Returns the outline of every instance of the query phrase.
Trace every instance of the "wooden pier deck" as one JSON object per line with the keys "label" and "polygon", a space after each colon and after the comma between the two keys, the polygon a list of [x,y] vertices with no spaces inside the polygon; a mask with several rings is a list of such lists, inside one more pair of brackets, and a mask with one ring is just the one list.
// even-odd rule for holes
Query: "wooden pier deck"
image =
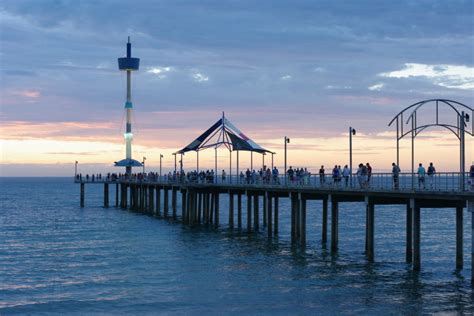
{"label": "wooden pier deck", "polygon": [[[188,183],[149,181],[131,181],[125,180],[94,182],[75,180],[81,187],[80,204],[84,206],[86,184],[104,184],[104,207],[109,207],[109,186],[115,185],[115,206],[175,220],[181,221],[183,225],[194,225],[207,224],[217,228],[224,225],[219,218],[220,214],[227,214],[226,225],[229,229],[243,229],[249,233],[266,230],[269,238],[278,235],[280,222],[279,217],[288,213],[281,214],[279,208],[280,199],[289,199],[291,207],[291,242],[302,247],[306,246],[306,232],[307,200],[322,200],[321,240],[323,244],[330,243],[331,252],[336,253],[338,249],[339,231],[339,207],[341,203],[361,202],[365,204],[366,221],[365,226],[365,253],[369,262],[373,262],[375,258],[374,240],[375,230],[375,213],[377,205],[405,205],[406,225],[405,229],[406,239],[406,262],[412,264],[414,271],[421,270],[421,208],[454,208],[456,212],[456,248],[455,259],[456,269],[463,269],[463,209],[467,207],[473,216],[472,237],[471,268],[474,272],[474,191],[436,191],[432,190],[418,191],[409,190],[339,188],[331,187],[317,187],[301,185],[239,184],[223,183],[219,184],[205,183]],[[219,199],[222,194],[229,196],[228,212],[220,209]],[[247,223],[242,222],[242,212],[246,212]],[[177,208],[178,194],[181,199],[181,210]],[[471,273],[471,282],[474,287],[474,273]],[[332,225],[328,226],[328,216]]]}

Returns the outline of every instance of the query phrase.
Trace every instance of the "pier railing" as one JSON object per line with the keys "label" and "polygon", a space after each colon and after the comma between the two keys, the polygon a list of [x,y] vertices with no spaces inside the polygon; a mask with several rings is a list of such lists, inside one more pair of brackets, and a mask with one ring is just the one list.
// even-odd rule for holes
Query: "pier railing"
{"label": "pier railing", "polygon": [[262,177],[258,175],[254,175],[249,177],[232,175],[234,176],[200,177],[194,174],[180,177],[171,175],[155,176],[157,175],[141,175],[130,178],[124,177],[109,177],[93,178],[76,177],[74,182],[93,183],[114,183],[118,182],[170,184],[202,184],[219,185],[248,186],[252,187],[261,186],[290,187],[300,187],[351,190],[424,191],[474,191],[474,178],[470,177],[468,172],[464,177],[464,187],[462,184],[462,178],[460,172],[439,172],[435,174],[421,178],[417,174],[407,173],[400,173],[397,177],[390,173],[372,173],[371,177],[354,175],[351,177],[343,177],[335,178],[330,175],[319,176],[311,174],[299,177],[297,176],[291,177],[282,175],[267,177]]}

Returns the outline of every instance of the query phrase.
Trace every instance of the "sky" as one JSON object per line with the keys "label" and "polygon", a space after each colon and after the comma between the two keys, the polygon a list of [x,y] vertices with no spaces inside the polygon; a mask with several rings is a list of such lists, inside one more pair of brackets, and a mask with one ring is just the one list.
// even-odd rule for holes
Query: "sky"
{"label": "sky", "polygon": [[[145,156],[147,170],[156,171],[163,153],[163,171],[174,169],[173,152],[185,146],[220,118],[223,111],[230,121],[261,146],[276,152],[274,165],[283,166],[283,137],[289,136],[288,165],[316,170],[320,165],[348,164],[348,126],[355,127],[353,162],[371,162],[376,172],[388,171],[396,156],[395,128],[387,126],[392,118],[407,106],[426,99],[452,99],[474,108],[474,1],[379,1],[207,1],[133,1],[1,0],[0,5],[0,176],[71,176],[76,162],[80,173],[119,172],[111,165],[125,156],[124,130],[125,74],[117,69],[117,58],[124,56],[127,36],[131,37],[133,48],[132,55],[141,59],[140,70],[132,74],[132,99],[134,106],[134,131],[133,157],[140,161]],[[426,164],[432,160],[440,171],[459,171],[459,141],[451,132],[439,127],[425,130],[416,137],[415,160]],[[401,139],[401,171],[411,170],[410,138]],[[200,153],[200,168],[214,168],[214,151]],[[466,135],[466,166],[474,161],[474,137]],[[427,105],[418,115],[420,122],[432,123],[434,106]],[[231,153],[221,148],[218,152],[219,169],[228,167]],[[189,170],[196,167],[196,153],[187,153],[184,158],[184,167]],[[456,116],[444,108],[439,111],[446,122],[456,123]],[[248,167],[250,154],[241,153],[241,168]],[[254,155],[254,164],[262,159],[260,155]]]}

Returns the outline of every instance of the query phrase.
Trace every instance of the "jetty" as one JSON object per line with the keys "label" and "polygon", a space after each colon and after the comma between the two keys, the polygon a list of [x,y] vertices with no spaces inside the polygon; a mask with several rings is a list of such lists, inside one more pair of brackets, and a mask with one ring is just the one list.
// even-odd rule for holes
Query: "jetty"
{"label": "jetty", "polygon": [[[104,207],[110,207],[110,186],[115,186],[115,206],[126,209],[180,222],[184,225],[209,225],[217,229],[225,227],[231,230],[236,229],[253,233],[265,230],[269,238],[278,237],[280,216],[289,216],[291,220],[291,243],[306,247],[307,238],[306,212],[322,212],[321,239],[323,245],[330,244],[331,252],[336,253],[338,249],[339,232],[339,208],[341,203],[362,202],[366,205],[361,211],[365,212],[365,250],[368,262],[373,262],[375,258],[374,240],[376,220],[376,205],[402,205],[405,209],[406,223],[405,231],[406,239],[406,263],[412,263],[414,270],[421,270],[421,208],[442,208],[455,209],[456,240],[455,269],[463,269],[463,209],[467,207],[474,217],[474,191],[462,191],[440,185],[433,189],[413,190],[407,188],[389,189],[390,181],[386,174],[373,174],[374,182],[379,184],[375,187],[365,188],[354,188],[336,187],[332,184],[319,185],[319,179],[308,184],[284,183],[287,179],[283,177],[276,183],[257,183],[253,184],[241,183],[237,178],[211,183],[192,182],[169,179],[124,179],[96,181],[76,180],[81,186],[80,204],[83,208],[85,199],[85,185],[100,184],[104,186]],[[322,200],[322,209],[307,209],[307,200]],[[279,210],[280,199],[290,199],[291,210]],[[219,201],[224,194],[229,198],[228,209],[221,209]],[[246,212],[246,223],[242,222],[242,213]],[[452,174],[443,174],[440,178],[456,176]],[[181,206],[178,211],[178,198]],[[328,228],[329,216],[331,224]],[[474,224],[472,228],[474,234]]]}
{"label": "jetty", "polygon": [[[85,207],[85,185],[103,185],[103,207],[110,207],[110,192],[114,191],[115,207],[140,212],[161,218],[180,222],[184,225],[207,225],[212,228],[245,231],[250,234],[265,232],[270,240],[279,236],[281,217],[285,216],[291,227],[291,243],[304,248],[307,244],[307,229],[306,220],[308,212],[321,212],[321,241],[324,246],[329,245],[332,253],[337,253],[339,241],[339,220],[341,204],[359,202],[365,206],[360,211],[365,213],[365,243],[364,247],[368,262],[374,262],[376,253],[374,243],[377,205],[400,205],[406,219],[405,232],[406,239],[405,260],[418,272],[421,268],[421,209],[445,208],[455,212],[456,241],[455,262],[456,269],[463,269],[463,246],[464,208],[471,212],[472,220],[471,272],[474,270],[474,175],[465,171],[465,136],[474,137],[473,108],[456,101],[443,99],[433,99],[417,102],[403,109],[387,125],[396,127],[396,155],[391,173],[371,173],[370,178],[352,170],[352,136],[356,134],[355,129],[349,126],[349,174],[341,181],[334,181],[331,176],[319,174],[299,178],[287,171],[287,144],[291,141],[286,135],[283,139],[284,151],[283,174],[279,174],[274,165],[274,152],[260,146],[241,131],[224,115],[188,145],[173,154],[175,161],[173,174],[162,175],[160,154],[160,172],[145,174],[143,162],[132,159],[132,129],[131,72],[139,69],[139,59],[131,57],[131,44],[129,38],[126,57],[118,59],[119,69],[127,72],[127,94],[125,109],[127,117],[125,138],[126,158],[114,163],[118,167],[125,168],[124,174],[95,178],[85,178],[77,174],[77,161],[75,180],[80,186],[80,206]],[[446,173],[440,172],[426,176],[425,182],[419,182],[415,166],[415,139],[420,133],[433,126],[451,131],[459,141],[459,172]],[[262,169],[268,176],[249,177],[242,172],[239,160],[240,152],[250,153],[250,171],[254,170],[253,154],[262,156]],[[399,142],[405,137],[411,137],[411,172],[399,173],[400,158]],[[204,175],[199,165],[199,152],[208,149],[215,150],[215,164],[211,174]],[[229,150],[228,174],[218,173],[217,156],[218,147]],[[196,152],[196,172],[185,176],[182,155],[187,152]],[[308,209],[307,204],[311,200],[321,201],[322,209]],[[433,121],[421,123],[416,116],[421,110],[425,117],[431,117]],[[289,199],[290,210],[279,208],[281,199]],[[228,198],[228,209],[220,208],[220,198]],[[133,174],[132,167],[143,167],[143,173]],[[271,154],[271,167],[266,167],[264,158]],[[439,116],[447,110],[452,117]],[[176,160],[181,155],[179,171]],[[474,287],[474,271],[470,276]],[[433,115],[426,115],[430,110]],[[233,164],[232,155],[236,156]]]}

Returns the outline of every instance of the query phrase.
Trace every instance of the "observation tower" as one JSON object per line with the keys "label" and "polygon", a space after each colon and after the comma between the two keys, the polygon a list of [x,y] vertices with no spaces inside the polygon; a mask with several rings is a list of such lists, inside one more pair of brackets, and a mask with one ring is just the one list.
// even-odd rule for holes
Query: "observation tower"
{"label": "observation tower", "polygon": [[127,77],[127,90],[125,106],[126,116],[126,131],[124,135],[126,147],[126,155],[125,159],[115,162],[115,166],[120,167],[126,167],[126,173],[129,177],[131,175],[132,167],[141,167],[142,163],[136,160],[132,159],[132,142],[133,138],[132,129],[132,115],[133,105],[131,99],[131,72],[139,69],[139,65],[140,59],[138,58],[131,57],[131,48],[130,37],[128,37],[127,48],[126,53],[126,57],[118,58],[118,64],[119,70],[126,71]]}

